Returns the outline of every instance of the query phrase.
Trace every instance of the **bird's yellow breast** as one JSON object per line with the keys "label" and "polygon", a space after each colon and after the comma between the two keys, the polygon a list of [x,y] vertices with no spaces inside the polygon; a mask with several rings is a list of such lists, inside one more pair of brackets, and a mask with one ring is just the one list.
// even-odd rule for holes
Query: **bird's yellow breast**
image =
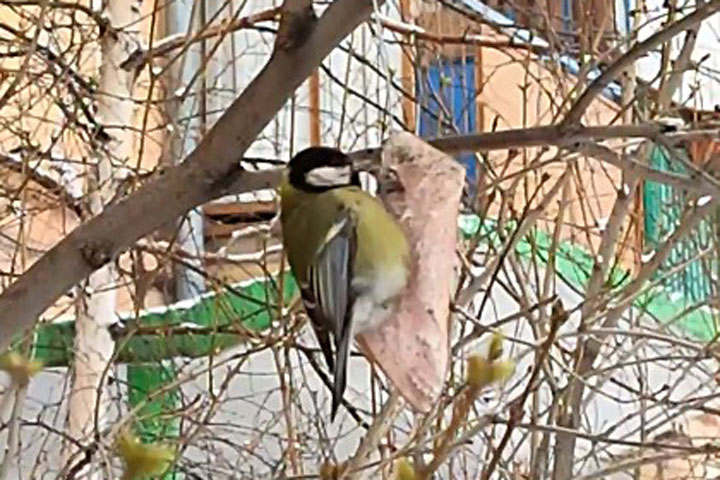
{"label": "bird's yellow breast", "polygon": [[386,270],[408,269],[410,249],[403,229],[377,199],[356,187],[337,188],[320,193],[300,192],[284,181],[281,188],[282,209],[281,218],[284,242],[288,258],[298,279],[302,281],[305,272],[323,243],[328,232],[341,211],[349,209],[356,225],[357,243],[354,275],[373,279]]}

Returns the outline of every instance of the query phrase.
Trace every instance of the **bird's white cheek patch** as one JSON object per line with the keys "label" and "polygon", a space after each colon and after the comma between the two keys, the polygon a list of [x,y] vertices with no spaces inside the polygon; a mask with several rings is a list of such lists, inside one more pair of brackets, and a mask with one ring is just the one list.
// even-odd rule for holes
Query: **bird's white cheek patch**
{"label": "bird's white cheek patch", "polygon": [[352,176],[351,168],[348,166],[336,167],[326,166],[313,169],[306,173],[306,182],[310,185],[321,187],[329,187],[349,184]]}

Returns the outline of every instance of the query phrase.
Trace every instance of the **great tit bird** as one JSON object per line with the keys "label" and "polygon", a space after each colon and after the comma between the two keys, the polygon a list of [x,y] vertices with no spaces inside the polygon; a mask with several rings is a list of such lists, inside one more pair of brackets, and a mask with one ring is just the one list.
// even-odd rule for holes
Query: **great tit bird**
{"label": "great tit bird", "polygon": [[284,248],[293,273],[299,285],[303,302],[328,367],[333,374],[332,405],[331,416],[334,420],[346,386],[346,374],[350,345],[355,335],[379,325],[388,318],[394,302],[407,286],[410,268],[410,246],[402,227],[376,198],[361,189],[358,173],[347,155],[336,149],[325,147],[310,147],[291,158],[280,187],[281,203],[281,220]]}

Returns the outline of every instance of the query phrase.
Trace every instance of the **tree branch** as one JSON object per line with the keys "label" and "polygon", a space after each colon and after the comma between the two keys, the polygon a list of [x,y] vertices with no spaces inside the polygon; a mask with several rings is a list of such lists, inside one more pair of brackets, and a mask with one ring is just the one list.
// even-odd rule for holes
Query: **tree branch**
{"label": "tree branch", "polygon": [[636,125],[596,126],[586,127],[562,128],[556,125],[506,130],[495,132],[437,138],[429,141],[432,146],[450,154],[456,154],[464,152],[486,151],[498,149],[549,146],[563,147],[593,140],[598,141],[616,138],[652,138],[667,131],[668,128],[659,124],[648,123]]}
{"label": "tree branch", "polygon": [[633,171],[639,178],[652,181],[690,192],[699,196],[706,195],[720,196],[720,186],[703,175],[684,175],[658,170],[640,162],[635,156],[617,152],[599,144],[582,144],[574,148],[575,151],[613,165],[625,171]]}
{"label": "tree branch", "polygon": [[240,181],[246,188],[268,188],[266,172],[252,173],[240,167],[239,160],[261,131],[283,106],[291,94],[309,75],[335,46],[371,14],[374,4],[369,0],[337,0],[328,7],[304,40],[287,49],[276,49],[263,69],[230,107],[198,146],[181,165],[168,170],[130,196],[111,206],[66,237],[40,259],[0,296],[0,349],[6,348],[15,334],[26,328],[61,295],[96,269],[113,259],[125,248],[171,219],[179,217],[193,207],[225,193]]}
{"label": "tree branch", "polygon": [[34,182],[56,198],[63,205],[75,213],[79,219],[84,218],[86,213],[84,206],[79,198],[74,197],[69,190],[62,185],[53,178],[35,168],[31,168],[25,165],[22,160],[16,158],[10,155],[0,154],[0,166],[3,166],[17,173],[25,176],[27,181]]}
{"label": "tree branch", "polygon": [[[258,23],[276,20],[280,12],[280,7],[274,7],[245,16],[211,25],[194,35],[176,34],[168,36],[157,41],[152,47],[138,50],[126,59],[120,66],[125,69],[138,69],[154,58],[167,55],[176,50],[197,42],[244,29],[252,28]],[[529,51],[538,54],[547,53],[549,47],[520,41],[513,38],[509,40],[498,40],[484,35],[468,34],[458,35],[436,34],[428,31],[417,25],[404,23],[381,15],[376,15],[376,19],[386,28],[393,32],[405,35],[412,35],[419,40],[444,45],[470,45],[503,50],[509,49]],[[36,3],[33,1],[25,3]]]}
{"label": "tree branch", "polygon": [[614,62],[597,78],[592,82],[578,99],[560,124],[567,127],[577,124],[596,96],[636,60],[684,31],[691,29],[708,17],[720,10],[720,0],[714,0],[701,5],[692,13],[660,30],[644,41],[636,44]]}
{"label": "tree branch", "polygon": [[281,7],[274,7],[246,16],[237,18],[230,21],[224,21],[206,28],[200,32],[186,35],[181,33],[170,35],[155,42],[152,48],[146,48],[137,50],[121,63],[120,67],[126,70],[139,69],[153,58],[167,55],[173,51],[204,40],[236,31],[253,27],[257,23],[274,20],[280,15]]}
{"label": "tree branch", "polygon": [[[652,146],[648,144],[640,146],[636,155],[638,160],[630,159],[624,154],[609,154],[604,147],[588,145],[584,148],[586,154],[612,161],[611,157],[618,161],[629,160],[633,166],[624,172],[622,186],[618,193],[607,227],[603,233],[585,294],[585,301],[581,309],[580,331],[585,330],[590,323],[592,314],[599,308],[599,295],[615,250],[616,238],[629,208],[640,177],[639,164],[646,168]],[[633,59],[638,57],[642,51],[654,42],[657,46],[681,31],[672,29],[683,22],[689,22],[688,34],[684,45],[675,63],[674,71],[661,86],[658,95],[658,110],[662,111],[667,107],[680,83],[681,74],[689,65],[695,40],[694,34],[706,12],[696,12],[664,29],[632,48],[590,86],[565,119],[571,121],[574,109],[578,120],[586,108],[578,105],[584,100],[588,106],[594,95],[588,95],[595,84],[604,89],[600,81],[605,76],[608,82],[615,75],[624,70],[623,63],[628,67]],[[565,390],[565,412],[559,417],[559,424],[575,430],[579,425],[581,406],[586,385],[581,380],[591,369],[599,353],[601,344],[590,338],[579,343],[575,352],[573,366],[576,376],[571,378]],[[555,447],[554,478],[563,480],[572,476],[572,465],[575,458],[576,436],[559,432]],[[702,175],[691,175],[690,180],[703,186],[717,187],[717,182]],[[605,324],[613,326],[624,310],[625,306],[615,316],[609,315]],[[645,264],[635,281],[641,280],[643,271],[647,271]],[[641,288],[645,280],[630,284]],[[662,144],[664,140],[659,136],[657,140]],[[714,9],[720,5],[716,0]]]}

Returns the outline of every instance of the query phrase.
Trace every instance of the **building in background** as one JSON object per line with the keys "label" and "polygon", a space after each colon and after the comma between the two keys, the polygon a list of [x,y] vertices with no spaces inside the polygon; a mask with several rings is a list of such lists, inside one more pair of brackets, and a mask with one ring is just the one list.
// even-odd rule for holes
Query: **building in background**
{"label": "building in background", "polygon": [[[593,76],[602,65],[589,65],[584,60],[606,56],[608,62],[621,53],[635,7],[632,0],[573,2],[447,0],[442,2],[404,0],[390,3],[372,21],[357,30],[328,57],[312,79],[304,84],[245,154],[247,168],[272,168],[274,164],[251,159],[284,160],[314,142],[350,150],[377,146],[391,131],[410,130],[425,138],[548,125],[559,119],[562,99],[583,75]],[[166,306],[173,256],[165,254],[173,235],[161,233],[119,260],[127,281],[118,287],[118,329],[137,321],[143,326],[199,324],[211,328],[219,316],[228,320],[217,333],[238,318],[257,320],[256,327],[273,327],[266,303],[278,286],[256,279],[278,272],[280,265],[279,239],[269,226],[278,210],[273,190],[227,197],[203,206],[206,257],[203,261],[211,293],[194,303]],[[27,124],[28,138],[0,131],[0,163],[5,181],[0,224],[0,266],[10,281],[81,221],[78,198],[64,165],[88,161],[87,141],[76,131],[55,133],[55,124],[64,122],[63,112],[39,102],[32,111],[50,110],[55,117]],[[567,199],[568,206],[557,268],[565,283],[557,290],[568,305],[577,305],[591,261],[623,180],[620,170],[590,158],[578,157]],[[549,185],[563,173],[565,165],[554,161],[558,150],[539,148],[458,156],[468,172],[468,201],[479,208],[480,225],[497,217],[502,207],[521,212],[531,203],[544,175],[550,175]],[[259,29],[245,29],[205,40],[204,49],[214,52],[198,103],[203,120],[187,134],[201,136],[260,69],[272,49],[272,36]],[[686,304],[717,296],[717,255],[697,256],[715,245],[717,222],[708,221],[680,246],[668,262],[668,270],[686,265],[661,282],[668,294],[655,300],[653,314],[682,311]],[[645,181],[642,196],[624,222],[618,256],[618,272],[634,272],[652,250],[675,227],[682,195],[663,185]],[[228,394],[236,399],[221,408],[220,417],[253,426],[271,424],[284,404],[278,389],[277,363],[311,372],[299,354],[284,364],[268,352],[254,359]],[[683,121],[716,121],[718,56],[713,30],[720,20],[715,16],[699,31],[697,69],[684,75],[672,115]],[[169,335],[147,331],[121,357],[121,365],[137,356],[147,359],[171,357],[188,369],[223,361],[252,342],[252,335],[232,340],[220,335],[196,343],[178,333],[169,349],[159,346]],[[134,157],[128,160],[127,179],[142,181],[163,159],[168,127],[156,103],[139,101]],[[48,311],[36,337],[59,369],[68,361],[72,335],[69,295]],[[622,123],[621,102],[623,85],[614,82],[594,101],[584,119],[589,126]],[[543,263],[558,208],[554,203],[546,212],[533,241],[524,242],[527,261]],[[178,93],[152,89],[163,77],[151,78],[173,55],[152,58],[137,82],[137,98],[164,98]],[[640,62],[635,117],[644,118],[642,95],[652,95],[658,86],[648,72],[658,71],[658,55],[650,55]],[[507,205],[487,197],[487,188],[500,173],[506,175],[534,169],[519,186],[505,180],[511,195]],[[714,334],[714,312],[705,310],[681,323],[682,332],[707,338]],[[490,294],[495,308],[480,319],[489,324],[521,307],[496,285]],[[689,396],[703,392],[705,378],[683,379],[660,365],[649,382],[686,382],[680,391]],[[717,149],[712,141],[686,144],[687,162],[701,167],[716,160]],[[613,403],[602,397],[588,407],[606,423],[616,422],[638,406],[635,402],[615,411]],[[61,398],[61,378],[50,370],[32,385],[35,398]],[[365,363],[354,362],[354,399],[368,409],[369,374]],[[647,1],[647,11],[638,13],[641,38],[659,26],[650,20],[661,6]],[[682,165],[659,148],[651,157],[653,167],[681,172]],[[198,461],[208,461],[212,454],[229,471],[232,452],[192,451]],[[141,25],[146,44],[163,41],[162,28],[149,38],[152,17],[148,10]],[[183,399],[213,387],[205,376],[183,388]],[[241,14],[272,9],[272,1],[248,1]],[[263,445],[255,455],[273,458],[281,455],[278,445]],[[49,418],[59,410],[36,403],[28,411]],[[208,24],[236,13],[228,9],[205,13]],[[173,398],[154,414],[188,406]],[[0,15],[8,24],[18,19],[9,7],[0,7]],[[352,451],[359,432],[343,440],[341,451]],[[304,396],[324,391],[320,382],[313,378]],[[132,396],[122,384],[116,398]],[[227,426],[227,435],[241,435],[241,429]],[[119,399],[115,404],[118,414],[128,409]],[[96,66],[89,61],[81,66],[91,72]],[[124,379],[124,366],[112,374]],[[251,468],[263,468],[256,458]]]}

